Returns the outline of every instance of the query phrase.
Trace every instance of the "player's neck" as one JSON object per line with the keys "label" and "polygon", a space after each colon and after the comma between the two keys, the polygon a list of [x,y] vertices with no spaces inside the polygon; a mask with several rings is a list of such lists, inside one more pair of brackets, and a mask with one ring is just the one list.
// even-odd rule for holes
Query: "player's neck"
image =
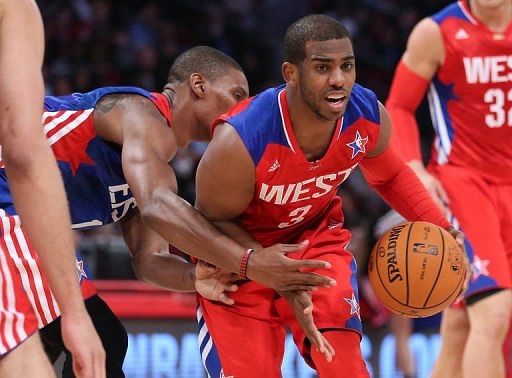
{"label": "player's neck", "polygon": [[172,87],[166,85],[162,93],[167,99],[170,105],[172,114],[171,127],[176,139],[177,145],[180,147],[185,147],[191,142],[191,129],[190,125],[194,122],[191,119],[192,115],[190,111],[187,111],[187,106],[184,96],[180,96],[179,91]]}
{"label": "player's neck", "polygon": [[501,5],[497,7],[493,8],[479,6],[476,1],[470,1],[469,3],[472,14],[481,22],[487,26],[491,30],[495,32],[502,32],[506,30],[512,19],[512,1],[506,1]]}
{"label": "player's neck", "polygon": [[288,91],[287,96],[289,115],[294,134],[297,141],[307,160],[312,161],[321,159],[324,155],[330,145],[334,131],[335,131],[337,122],[323,119],[316,114],[302,101],[292,91]]}

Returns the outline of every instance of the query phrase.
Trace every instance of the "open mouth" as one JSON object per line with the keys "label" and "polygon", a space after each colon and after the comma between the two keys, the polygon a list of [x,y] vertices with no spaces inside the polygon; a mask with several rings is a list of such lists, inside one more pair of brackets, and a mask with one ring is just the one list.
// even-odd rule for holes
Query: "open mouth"
{"label": "open mouth", "polygon": [[329,95],[329,96],[325,98],[328,103],[333,110],[338,111],[342,108],[344,103],[347,98],[347,96],[339,94],[334,94],[336,95]]}

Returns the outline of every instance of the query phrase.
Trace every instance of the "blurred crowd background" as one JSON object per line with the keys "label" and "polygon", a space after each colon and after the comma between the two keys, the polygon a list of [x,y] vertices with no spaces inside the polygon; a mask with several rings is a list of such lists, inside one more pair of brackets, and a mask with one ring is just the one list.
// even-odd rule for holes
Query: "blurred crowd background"
{"label": "blurred crowd background", "polygon": [[[438,0],[170,0],[153,1],[117,0],[38,0],[44,18],[46,34],[46,55],[44,67],[47,95],[58,95],[88,91],[101,86],[118,85],[140,86],[149,91],[160,91],[166,81],[169,68],[175,57],[184,50],[195,45],[209,45],[217,48],[236,58],[246,71],[252,94],[281,83],[280,63],[282,58],[281,43],[287,26],[300,17],[312,13],[323,13],[333,16],[349,29],[354,41],[358,82],[374,90],[383,103],[386,99],[393,71],[405,47],[406,40],[413,26],[422,18],[440,9],[450,2]],[[346,225],[353,233],[351,248],[360,261],[360,271],[364,274],[366,257],[375,239],[374,232],[376,222],[388,209],[378,196],[368,188],[360,174],[356,172],[342,187]],[[133,278],[128,254],[115,226],[98,231],[77,233],[82,254],[89,264],[90,273],[98,279],[119,278]],[[195,169],[204,149],[203,144],[194,144],[185,150],[181,150],[172,163],[178,175],[180,194],[190,202],[194,203],[194,185]],[[419,114],[423,137],[427,143],[431,137],[430,122],[424,104]]]}

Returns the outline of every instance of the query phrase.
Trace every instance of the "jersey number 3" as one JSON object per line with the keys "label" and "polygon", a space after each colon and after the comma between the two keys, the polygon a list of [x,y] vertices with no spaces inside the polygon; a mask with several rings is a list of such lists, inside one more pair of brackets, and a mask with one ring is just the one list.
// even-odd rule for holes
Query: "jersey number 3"
{"label": "jersey number 3", "polygon": [[284,228],[297,224],[301,222],[305,219],[305,215],[309,212],[312,207],[312,205],[306,205],[308,206],[300,207],[295,209],[289,213],[289,217],[291,218],[289,222],[283,222],[278,225],[279,228]]}

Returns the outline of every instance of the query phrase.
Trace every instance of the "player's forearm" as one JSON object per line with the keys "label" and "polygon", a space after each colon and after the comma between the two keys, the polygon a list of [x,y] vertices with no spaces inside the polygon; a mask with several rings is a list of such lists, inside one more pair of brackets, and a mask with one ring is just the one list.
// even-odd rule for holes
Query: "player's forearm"
{"label": "player's forearm", "polygon": [[389,205],[399,212],[402,216],[410,221],[427,221],[438,225],[444,228],[451,226],[441,211],[436,205],[426,189],[411,168],[404,163],[394,151],[393,147],[389,147],[384,152],[373,158],[362,159],[361,166],[362,171],[369,185],[373,187]]}
{"label": "player's forearm", "polygon": [[231,221],[214,221],[213,224],[226,235],[230,238],[235,241],[242,246],[246,248],[251,248],[255,250],[258,250],[262,248],[261,244],[256,241],[252,235],[248,233],[245,229],[238,224]]}
{"label": "player's forearm", "polygon": [[[44,136],[38,130],[32,134],[21,133],[17,136],[9,139],[9,143],[4,144],[3,151],[3,156],[15,205],[25,231],[40,257],[41,262],[53,292],[63,313],[70,313],[83,310],[83,302],[77,277],[76,268],[75,252],[66,198],[60,174],[53,155]],[[23,149],[18,148],[23,145]]]}
{"label": "player's forearm", "polygon": [[231,272],[237,273],[242,256],[246,249],[222,233],[188,203],[176,195],[171,195],[167,189],[155,189],[152,194],[152,198],[146,201],[145,205],[139,203],[141,214],[144,221],[171,244],[188,254],[201,259]]}
{"label": "player's forearm", "polygon": [[142,258],[134,258],[133,263],[133,268],[138,279],[145,282],[150,283],[165,289],[174,291],[191,292],[195,291],[195,264],[190,263],[180,257],[173,255],[167,252],[158,252],[142,254]]}

